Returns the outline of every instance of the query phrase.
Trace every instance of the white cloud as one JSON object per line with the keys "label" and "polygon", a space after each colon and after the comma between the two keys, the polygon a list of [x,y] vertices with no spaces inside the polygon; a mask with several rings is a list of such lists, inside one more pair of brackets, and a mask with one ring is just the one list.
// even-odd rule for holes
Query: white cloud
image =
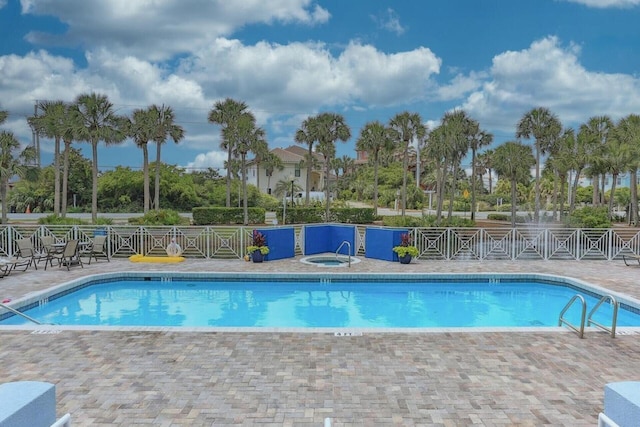
{"label": "white cloud", "polygon": [[564,48],[556,37],[549,37],[533,42],[529,48],[521,51],[509,51],[494,57],[489,80],[484,83],[481,89],[471,94],[461,107],[486,126],[496,127],[513,132],[515,124],[524,113],[534,107],[543,106],[558,114],[565,125],[584,122],[591,116],[607,114],[615,119],[640,110],[640,80],[630,75],[592,72],[584,68],[579,59],[580,49],[574,44]]}
{"label": "white cloud", "polygon": [[[305,43],[294,43],[283,45],[262,42],[247,47],[237,40],[217,39],[208,49],[182,63],[179,74],[191,76],[201,83],[207,97],[220,98],[232,94],[255,108],[293,114],[302,109],[309,111],[324,106],[342,105],[360,101],[368,104],[391,105],[423,98],[427,89],[432,83],[429,77],[439,72],[440,60],[428,48],[419,48],[412,51],[386,54],[369,45],[350,43],[338,56],[334,56],[323,44]],[[256,66],[260,66],[260,72],[256,73]]]}
{"label": "white cloud", "polygon": [[26,37],[30,42],[44,46],[53,45],[80,46],[89,49],[105,48],[114,53],[152,60],[165,60],[176,54],[186,53],[203,48],[220,36],[225,36],[246,25],[254,23],[271,24],[275,22],[315,25],[327,22],[330,16],[326,10],[308,0],[274,0],[270,1],[254,0],[231,1],[225,0],[190,0],[187,5],[183,0],[103,0],[97,2],[81,0],[21,0],[23,13],[55,16],[68,26],[68,31],[61,35],[31,32]]}
{"label": "white cloud", "polygon": [[393,9],[389,8],[385,13],[378,16],[372,15],[371,18],[378,26],[380,28],[384,29],[397,35],[402,35],[406,30],[401,24],[397,13]]}
{"label": "white cloud", "polygon": [[209,168],[217,169],[222,174],[226,174],[226,169],[224,169],[224,163],[227,159],[227,153],[220,151],[209,151],[209,152],[197,155],[194,161],[188,163],[184,168],[188,171],[192,171],[203,170]]}
{"label": "white cloud", "polygon": [[574,3],[582,4],[588,7],[599,8],[627,8],[634,7],[640,5],[640,0],[565,0]]}

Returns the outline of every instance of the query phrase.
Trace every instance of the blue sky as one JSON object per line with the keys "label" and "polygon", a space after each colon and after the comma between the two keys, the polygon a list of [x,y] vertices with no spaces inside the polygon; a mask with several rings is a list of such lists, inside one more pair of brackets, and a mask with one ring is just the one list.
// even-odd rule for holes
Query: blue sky
{"label": "blue sky", "polygon": [[[531,108],[543,106],[557,114],[566,127],[576,127],[595,115],[608,114],[615,120],[640,110],[640,0],[328,0],[324,1],[302,0],[0,0],[0,108],[11,114],[4,128],[13,131],[25,145],[31,142],[31,133],[25,121],[37,99],[72,101],[78,94],[94,91],[108,95],[120,115],[155,103],[171,105],[187,135],[178,145],[169,142],[163,150],[163,161],[189,168],[221,167],[226,156],[219,148],[219,128],[207,122],[207,115],[216,101],[229,97],[246,102],[265,131],[271,148],[293,145],[293,135],[304,119],[325,110],[343,114],[353,133],[347,144],[338,143],[338,155],[355,157],[354,144],[363,125],[370,120],[388,121],[396,112],[418,112],[432,129],[446,111],[461,107],[495,138],[495,145],[514,138],[516,121]],[[129,140],[121,145],[99,148],[99,168],[104,171],[120,165],[140,168],[143,154]],[[52,141],[42,140],[43,164],[51,163]],[[89,158],[89,144],[79,144]]]}

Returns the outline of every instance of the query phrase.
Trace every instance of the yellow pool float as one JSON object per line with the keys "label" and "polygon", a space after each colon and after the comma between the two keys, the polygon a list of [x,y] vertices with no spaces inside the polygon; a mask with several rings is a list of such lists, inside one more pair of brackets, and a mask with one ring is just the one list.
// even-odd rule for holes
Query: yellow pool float
{"label": "yellow pool float", "polygon": [[130,262],[136,262],[159,263],[175,263],[182,262],[186,259],[181,256],[146,256],[141,254],[137,254],[129,257]]}

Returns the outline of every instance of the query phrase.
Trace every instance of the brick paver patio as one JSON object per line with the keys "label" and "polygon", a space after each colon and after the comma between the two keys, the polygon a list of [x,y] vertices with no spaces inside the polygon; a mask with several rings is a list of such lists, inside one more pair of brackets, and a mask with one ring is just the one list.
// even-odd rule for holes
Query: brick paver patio
{"label": "brick paver patio", "polygon": [[[53,327],[30,330],[2,327],[0,331],[2,381],[35,380],[56,383],[59,415],[71,413],[73,426],[149,425],[170,426],[199,425],[321,425],[330,417],[334,426],[351,425],[415,425],[458,426],[462,425],[595,426],[603,404],[604,385],[614,381],[640,380],[640,335],[629,329],[613,340],[604,332],[590,331],[582,341],[571,331],[498,332],[440,331],[425,333],[365,332],[362,336],[336,337],[333,333],[209,332],[162,330],[70,330]],[[352,266],[350,272],[515,272],[550,273],[575,277],[640,299],[638,284],[640,267],[625,267],[622,261],[606,262],[572,261],[465,262],[423,261],[406,266],[387,262],[365,260]],[[301,271],[331,274],[345,269],[323,269],[290,260],[254,264],[241,261],[193,260],[177,265],[132,264],[123,259],[73,269],[31,270],[0,279],[0,298],[17,298],[76,277],[108,271],[145,270],[214,271]]]}

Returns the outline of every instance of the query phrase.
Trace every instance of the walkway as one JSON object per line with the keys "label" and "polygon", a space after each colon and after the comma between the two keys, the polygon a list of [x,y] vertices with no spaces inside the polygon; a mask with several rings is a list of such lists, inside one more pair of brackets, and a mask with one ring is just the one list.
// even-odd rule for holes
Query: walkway
{"label": "walkway", "polygon": [[[638,379],[640,375],[640,340],[633,333],[612,339],[605,333],[592,331],[581,341],[573,332],[499,332],[367,333],[361,336],[341,337],[323,333],[241,333],[146,331],[26,331],[1,329],[3,381],[36,380],[56,383],[59,415],[70,412],[74,426],[102,426],[143,424],[165,426],[198,425],[321,425],[328,416],[335,425],[415,425],[458,426],[463,425],[594,426],[603,407],[604,385],[609,382]],[[424,261],[405,266],[395,263],[366,260],[352,266],[350,272],[521,272],[552,273],[574,277],[640,298],[637,282],[640,267],[625,267],[622,262],[553,261],[513,262],[464,262]],[[321,269],[291,260],[255,264],[242,261],[196,260],[169,266],[134,264],[121,260],[79,268],[19,273],[0,279],[0,298],[14,298],[81,276],[105,271],[132,270],[228,271],[312,271],[330,274],[344,269]]]}

